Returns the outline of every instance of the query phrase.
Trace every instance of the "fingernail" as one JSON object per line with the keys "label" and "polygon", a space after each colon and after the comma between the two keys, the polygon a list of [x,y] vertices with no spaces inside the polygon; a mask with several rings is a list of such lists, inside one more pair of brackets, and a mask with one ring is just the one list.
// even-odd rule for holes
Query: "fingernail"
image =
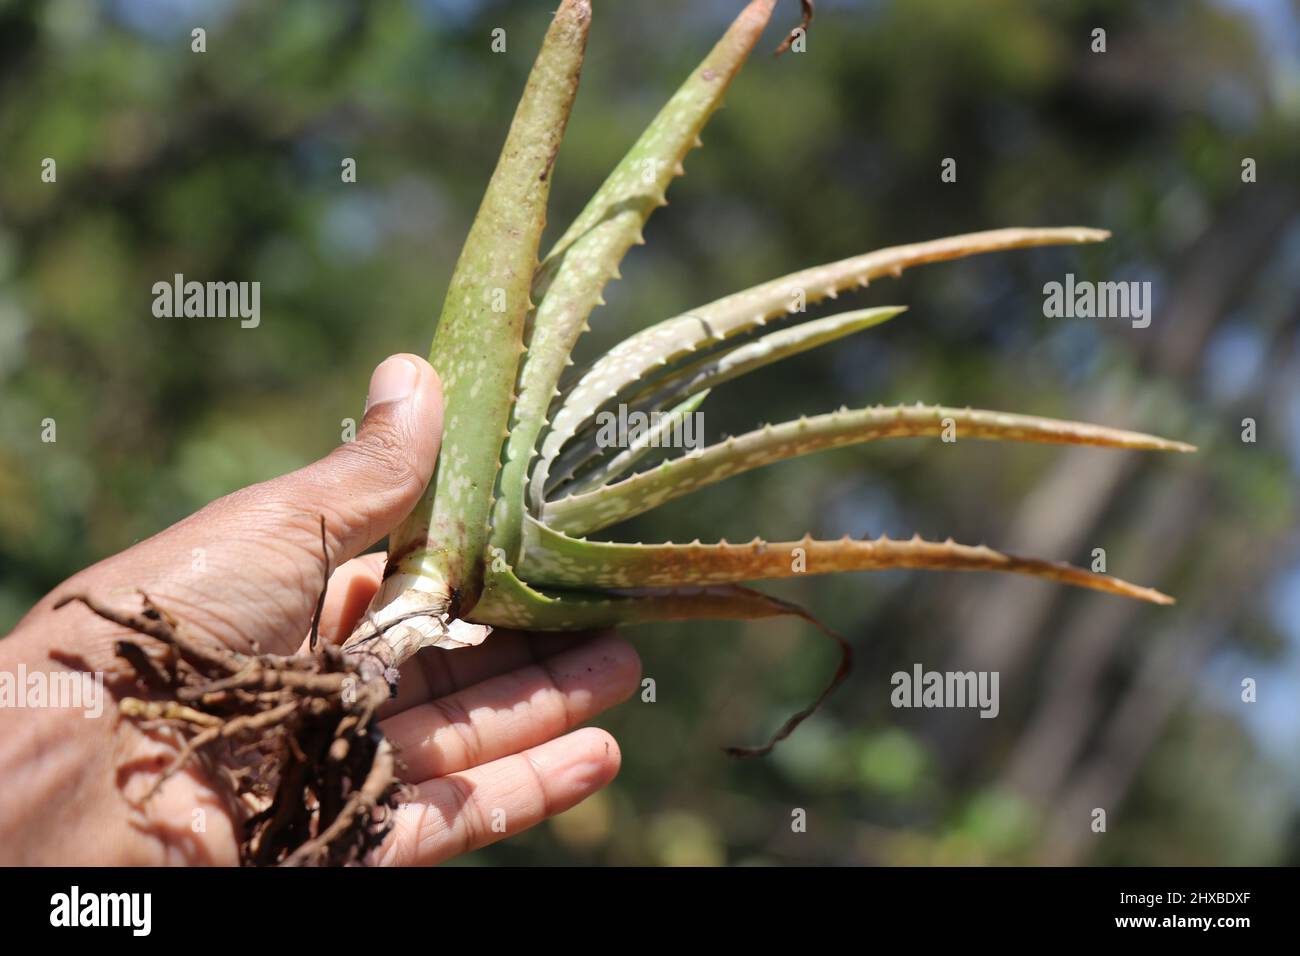
{"label": "fingernail", "polygon": [[419,371],[413,363],[401,356],[394,356],[387,359],[376,368],[371,378],[364,412],[368,412],[375,405],[406,399],[412,392],[418,379]]}

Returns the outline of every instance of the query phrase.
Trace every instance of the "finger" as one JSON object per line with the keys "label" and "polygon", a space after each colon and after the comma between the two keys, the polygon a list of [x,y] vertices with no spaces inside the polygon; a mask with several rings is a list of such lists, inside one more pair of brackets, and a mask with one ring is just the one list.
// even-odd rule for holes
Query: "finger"
{"label": "finger", "polygon": [[397,695],[381,709],[381,716],[388,717],[504,673],[535,663],[564,649],[575,647],[604,632],[589,631],[581,632],[534,633],[497,629],[479,646],[449,650],[427,647],[402,666]]}
{"label": "finger", "polygon": [[419,784],[413,799],[393,812],[394,827],[378,858],[385,865],[431,865],[518,833],[551,816],[567,810],[609,783],[617,773],[622,759],[617,743],[608,733],[597,728],[584,728],[520,754],[512,755],[466,771]]}
{"label": "finger", "polygon": [[[355,439],[345,443],[315,463],[251,489],[259,498],[288,505],[297,519],[294,529],[312,530],[316,525],[315,515],[325,515],[330,566],[337,567],[376,543],[401,521],[419,501],[431,477],[440,445],[443,405],[440,381],[430,365],[418,356],[403,354],[390,357],[377,367],[371,378],[365,414]],[[319,540],[315,537],[312,549],[319,555]]]}
{"label": "finger", "polygon": [[381,723],[386,737],[396,746],[405,769],[402,776],[413,783],[465,770],[532,747],[558,736],[629,697],[638,688],[641,670],[639,656],[629,643],[614,634],[605,634],[576,647],[405,711]]}
{"label": "finger", "polygon": [[351,634],[379,587],[385,563],[385,554],[376,551],[351,560],[343,564],[330,578],[320,620],[320,635],[323,640],[339,643]]}

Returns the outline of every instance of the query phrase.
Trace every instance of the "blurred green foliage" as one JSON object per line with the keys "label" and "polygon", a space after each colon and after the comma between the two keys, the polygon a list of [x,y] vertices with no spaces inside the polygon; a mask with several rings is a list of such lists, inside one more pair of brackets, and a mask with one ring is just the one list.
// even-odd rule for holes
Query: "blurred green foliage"
{"label": "blurred green foliage", "polygon": [[[729,762],[718,745],[756,740],[814,694],[834,666],[833,650],[799,622],[649,627],[633,633],[657,700],[628,702],[603,721],[623,744],[624,771],[611,789],[546,826],[466,861],[693,864],[1106,862],[1111,863],[1300,863],[1300,543],[1295,532],[1300,443],[1300,12],[1287,0],[821,1],[805,54],[755,56],[635,251],[579,348],[580,364],[637,328],[758,281],[880,246],[1005,225],[1090,225],[1114,230],[1105,247],[1016,253],[921,269],[853,296],[854,305],[909,303],[905,319],[716,391],[704,408],[711,434],[846,405],[922,400],[1104,421],[1200,442],[1195,460],[1041,448],[889,442],[801,459],[735,479],[636,520],[625,532],[645,540],[886,532],[1008,545],[1047,542],[1050,556],[1088,564],[1093,547],[1106,547],[1111,571],[1180,596],[1178,608],[1115,607],[1116,598],[971,577],[893,573],[780,583],[771,590],[806,604],[856,643],[859,666],[829,707],[765,761]],[[388,353],[426,348],[445,286],[551,8],[542,3],[435,0],[232,2],[0,2],[0,632],[69,573],[154,533],[215,497],[322,456],[360,412],[369,370]],[[598,3],[581,94],[557,168],[550,228],[556,236],[740,5],[732,0],[662,0],[652,4]],[[892,710],[887,700],[892,671],[965,666],[974,659],[1003,667],[1001,716]],[[1154,281],[1158,308],[1152,328],[1042,317],[1041,286],[1072,270],[1082,277]],[[262,324],[154,318],[151,286],[173,276],[262,282]],[[1260,678],[1260,704],[1240,703],[1241,676]],[[770,46],[798,13],[794,2],[780,6]],[[1108,833],[1088,830],[1096,801],[1108,808]],[[1259,419],[1259,443],[1240,442],[1242,417]],[[958,159],[958,182],[939,182],[942,158]],[[207,53],[190,52],[192,27],[208,29]],[[342,158],[356,158],[358,182],[341,183]],[[1257,160],[1258,183],[1241,183],[1244,156]],[[1107,29],[1107,53],[1090,51],[1093,28]],[[57,183],[40,181],[43,158],[57,159]],[[489,48],[496,27],[507,31],[506,53]],[[41,441],[43,420],[57,422],[57,442]],[[1050,775],[1032,743],[1061,763]]]}

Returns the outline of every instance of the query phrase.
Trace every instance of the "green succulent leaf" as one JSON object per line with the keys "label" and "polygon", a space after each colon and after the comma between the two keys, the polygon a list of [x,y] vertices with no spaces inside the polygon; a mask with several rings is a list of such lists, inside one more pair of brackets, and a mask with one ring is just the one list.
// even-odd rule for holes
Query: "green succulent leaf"
{"label": "green succulent leaf", "polygon": [[838,667],[814,702],[788,718],[761,747],[726,747],[732,756],[751,757],[767,753],[780,741],[786,738],[808,717],[815,713],[847,676],[852,665],[852,645],[800,606],[735,584],[657,588],[640,587],[599,592],[588,591],[551,591],[546,594],[523,582],[507,562],[504,550],[493,548],[483,595],[471,619],[500,626],[541,630],[575,630],[673,620],[754,620],[791,615],[807,621],[836,643],[839,653]]}
{"label": "green succulent leaf", "polygon": [[571,493],[577,493],[603,486],[615,480],[634,466],[653,450],[667,447],[668,438],[687,421],[688,417],[696,412],[710,393],[710,389],[706,388],[691,395],[679,404],[662,415],[657,426],[652,427],[626,449],[622,451],[571,486]]}
{"label": "green succulent leaf", "polygon": [[589,0],[564,0],[555,14],[527,82],[495,170],[454,270],[429,357],[441,376],[445,406],[443,442],[435,474],[421,502],[390,537],[389,559],[405,573],[441,576],[457,583],[465,608],[473,605],[481,580],[481,567],[502,444],[510,417],[532,279],[545,218],[552,170],[577,90],[591,16]]}
{"label": "green succulent leaf", "polygon": [[917,536],[909,540],[893,540],[884,535],[876,539],[825,541],[806,536],[798,541],[768,542],[756,538],[750,543],[628,544],[575,539],[550,529],[530,518],[525,530],[525,546],[519,570],[531,580],[558,587],[582,582],[589,586],[622,588],[633,582],[646,587],[672,587],[688,582],[701,585],[780,578],[798,575],[907,568],[911,569],[1012,572],[1160,604],[1172,604],[1172,598],[1152,589],[1062,563],[1007,555],[984,546],[926,541]]}
{"label": "green succulent leaf", "polygon": [[492,545],[513,553],[518,547],[519,523],[524,510],[527,473],[561,375],[593,309],[603,303],[602,290],[609,280],[618,276],[618,265],[631,246],[642,242],[642,227],[655,208],[666,204],[666,189],[673,178],[682,174],[682,162],[742,66],[770,17],[775,0],[753,0],[644,132],[539,267],[532,286],[539,304],[532,320],[500,483],[500,493],[493,517]]}
{"label": "green succulent leaf", "polygon": [[[751,341],[743,342],[685,365],[627,399],[631,410],[650,411],[702,389],[710,388],[788,357],[837,340],[853,333],[881,324],[906,310],[903,306],[887,306],[844,313],[807,322],[761,336]],[[551,477],[556,484],[568,478],[593,458],[599,450],[594,429],[587,429],[591,433],[579,438],[557,458]],[[574,494],[591,486],[584,481],[581,486],[566,488],[566,494]],[[606,484],[610,476],[598,483]]]}
{"label": "green succulent leaf", "polygon": [[748,620],[804,613],[795,606],[750,589],[731,585],[690,585],[659,588],[635,587],[603,591],[584,587],[541,591],[522,580],[505,560],[504,550],[493,549],[482,596],[468,620],[499,626],[538,630],[577,630],[660,621],[708,619],[717,620]]}
{"label": "green succulent leaf", "polygon": [[919,405],[911,406],[877,407],[840,411],[764,427],[664,462],[657,467],[599,489],[549,502],[543,508],[541,519],[546,526],[573,535],[583,535],[652,509],[667,501],[751,469],[823,449],[886,438],[929,436],[994,440],[1093,445],[1117,448],[1189,452],[1194,446],[1145,434],[1083,423],[990,411]]}

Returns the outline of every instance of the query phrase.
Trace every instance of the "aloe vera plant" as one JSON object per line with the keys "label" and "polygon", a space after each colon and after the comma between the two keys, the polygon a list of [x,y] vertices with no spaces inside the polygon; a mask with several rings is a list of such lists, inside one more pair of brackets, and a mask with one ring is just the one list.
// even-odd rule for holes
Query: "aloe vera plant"
{"label": "aloe vera plant", "polygon": [[[1103,240],[1106,232],[1081,227],[1000,229],[887,248],[792,273],[652,324],[607,352],[583,372],[564,381],[576,343],[653,210],[666,204],[665,192],[769,20],[776,0],[752,0],[651,123],[549,252],[539,256],[552,174],[577,89],[592,12],[589,0],[562,0],[543,42],[495,169],[449,284],[429,359],[442,378],[446,407],[443,444],[435,474],[418,506],[391,535],[385,579],[368,612],[342,651],[317,647],[315,660],[215,659],[186,641],[157,610],[127,625],[172,643],[224,686],[260,686],[268,667],[317,672],[275,685],[287,694],[300,684],[314,694],[315,732],[344,745],[349,786],[331,802],[346,809],[312,825],[311,770],[281,771],[272,809],[256,816],[244,853],[253,862],[344,862],[362,857],[383,834],[370,811],[395,800],[394,756],[372,723],[401,663],[424,647],[454,648],[481,643],[494,627],[564,630],[680,619],[754,619],[793,614],[815,622],[803,609],[742,586],[742,582],[789,576],[896,568],[1015,572],[1161,604],[1172,602],[1160,592],[1062,563],[1007,555],[983,546],[888,538],[732,543],[619,543],[586,537],[737,473],[819,450],[892,437],[937,436],[1182,451],[1192,446],[1139,433],[1018,414],[934,406],[846,408],[741,434],[637,470],[656,445],[651,434],[622,448],[605,448],[596,426],[599,414],[618,406],[661,415],[660,430],[693,411],[726,382],[802,351],[872,328],[903,312],[887,305],[802,322],[802,307],[918,266],[989,252]],[[847,672],[849,647],[841,638],[842,664],[819,702]],[[790,719],[771,739],[785,737],[810,710]],[[283,760],[327,748],[285,747]],[[295,834],[313,833],[302,846],[276,844]],[[157,705],[125,707],[147,717]],[[767,747],[733,749],[734,754],[762,753]],[[185,700],[202,701],[202,691],[191,689]]]}
{"label": "aloe vera plant", "polygon": [[587,0],[565,0],[556,13],[453,276],[429,359],[443,376],[448,420],[441,460],[422,503],[390,539],[388,574],[367,618],[350,642],[392,666],[423,646],[458,647],[483,641],[491,627],[563,629],[693,618],[746,619],[803,612],[738,583],[802,573],[908,568],[1019,572],[1159,603],[1171,600],[1157,591],[1060,563],[1016,557],[952,542],[873,540],[627,544],[588,540],[585,536],[739,472],[822,449],[895,436],[936,436],[946,428],[961,437],[1187,451],[1188,444],[1093,425],[987,411],[927,406],[847,409],[762,428],[631,473],[650,443],[610,453],[594,438],[597,414],[618,404],[671,416],[692,411],[712,387],[788,356],[876,325],[904,311],[894,306],[853,311],[765,333],[766,323],[792,315],[796,303],[812,303],[914,266],[987,252],[1106,239],[1106,232],[1087,228],[1002,229],[889,248],[783,276],[652,325],[613,348],[565,388],[558,387],[576,342],[651,213],[667,203],[664,194],[767,23],[776,0],[753,0],[653,121],[551,250],[538,261],[552,169],[575,93],[591,14]]}

